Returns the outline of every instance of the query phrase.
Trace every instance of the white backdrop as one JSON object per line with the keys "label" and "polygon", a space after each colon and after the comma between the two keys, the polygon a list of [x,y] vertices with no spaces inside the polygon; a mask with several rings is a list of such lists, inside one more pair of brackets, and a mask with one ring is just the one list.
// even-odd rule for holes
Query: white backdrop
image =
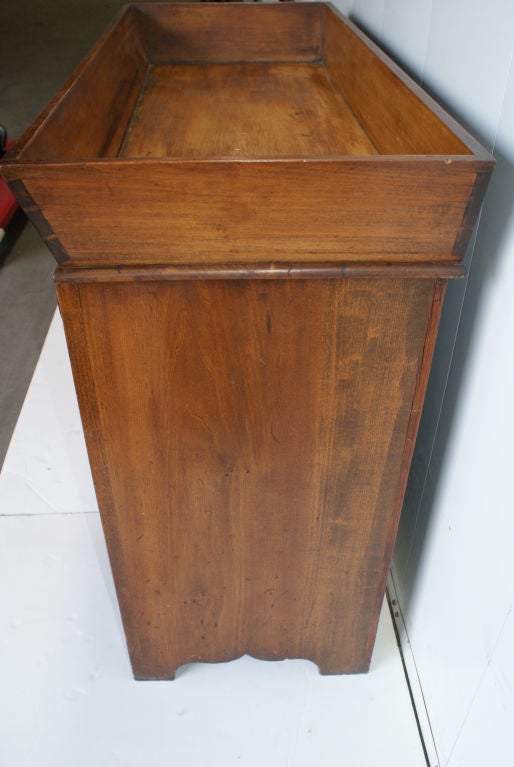
{"label": "white backdrop", "polygon": [[466,258],[471,267],[469,281],[453,283],[449,290],[395,556],[393,572],[427,706],[441,767],[472,767],[514,764],[512,729],[514,718],[514,494],[511,473],[514,469],[512,438],[514,431],[514,71],[514,2],[508,0],[354,0],[340,0],[336,5],[375,38],[495,154],[498,163],[484,206],[478,232]]}

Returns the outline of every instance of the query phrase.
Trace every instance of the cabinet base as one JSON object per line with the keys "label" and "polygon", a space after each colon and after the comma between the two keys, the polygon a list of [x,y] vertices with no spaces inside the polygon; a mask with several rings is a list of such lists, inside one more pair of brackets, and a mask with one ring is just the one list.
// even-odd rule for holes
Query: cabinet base
{"label": "cabinet base", "polygon": [[[146,668],[142,668],[132,665],[133,676],[136,681],[174,681],[180,669],[193,663],[209,664],[222,663],[227,663],[241,658],[245,653],[229,658],[208,660],[204,659],[191,659],[180,662],[170,668],[150,671]],[[255,658],[257,656],[250,655],[257,660],[270,661],[299,660],[309,660],[316,665],[321,676],[330,676],[364,674],[369,672],[370,664],[370,659],[364,659],[361,664],[349,666],[345,662],[337,663],[328,663],[324,664],[310,658],[270,657]]]}

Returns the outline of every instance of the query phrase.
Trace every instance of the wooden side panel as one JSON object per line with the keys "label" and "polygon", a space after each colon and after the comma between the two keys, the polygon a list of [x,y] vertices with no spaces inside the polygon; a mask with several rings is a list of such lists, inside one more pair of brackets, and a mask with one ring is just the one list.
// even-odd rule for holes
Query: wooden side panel
{"label": "wooden side panel", "polygon": [[47,161],[110,157],[116,157],[143,84],[147,66],[146,57],[135,30],[132,14],[127,12],[116,25],[95,48],[62,91],[56,106],[50,109],[24,150],[23,160]]}
{"label": "wooden side panel", "polygon": [[277,4],[263,5],[221,3],[211,4],[146,4],[138,7],[138,23],[148,56],[152,63],[161,64],[186,61],[195,62],[314,61],[321,57],[321,22],[322,6],[314,4],[282,5]]}
{"label": "wooden side panel", "polygon": [[419,389],[419,374],[434,286],[429,279],[343,280],[242,280],[201,282],[58,284],[58,290],[91,463],[135,675],[139,678],[171,678],[179,665],[194,660],[221,661],[247,653],[260,658],[300,657],[314,660],[326,674],[367,670],[397,517],[399,487],[413,402]]}
{"label": "wooden side panel", "polygon": [[[462,257],[467,238],[456,235],[461,230],[480,163],[384,162],[371,158],[365,161],[314,162],[117,162],[67,166],[28,167],[23,170],[23,181],[31,197],[36,201],[74,265],[198,263],[282,262],[346,260],[389,261],[458,260]],[[20,170],[6,166],[5,175]]]}
{"label": "wooden side panel", "polygon": [[471,154],[470,150],[436,114],[437,105],[433,104],[431,109],[425,102],[423,92],[414,93],[406,84],[407,77],[390,61],[386,62],[386,56],[365,37],[339,16],[335,10],[326,7],[324,19],[324,63],[335,84],[339,87],[360,122],[381,154],[413,154],[448,155]]}

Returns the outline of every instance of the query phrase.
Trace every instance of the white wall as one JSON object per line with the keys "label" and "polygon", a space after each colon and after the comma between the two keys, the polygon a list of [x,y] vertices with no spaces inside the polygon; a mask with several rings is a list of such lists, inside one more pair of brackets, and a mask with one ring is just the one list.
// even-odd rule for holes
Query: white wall
{"label": "white wall", "polygon": [[514,468],[514,209],[514,1],[505,0],[340,0],[337,5],[384,46],[497,156],[497,164],[476,235],[467,255],[470,279],[450,285],[394,560],[393,572],[427,706],[441,767],[477,767],[514,764],[514,489],[511,473]]}

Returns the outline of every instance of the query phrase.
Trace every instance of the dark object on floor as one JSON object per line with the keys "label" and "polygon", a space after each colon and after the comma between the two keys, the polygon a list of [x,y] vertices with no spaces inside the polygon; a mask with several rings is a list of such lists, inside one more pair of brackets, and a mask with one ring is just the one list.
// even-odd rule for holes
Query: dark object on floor
{"label": "dark object on floor", "polygon": [[24,212],[19,208],[18,208],[11,220],[0,243],[0,265],[2,265],[21,234],[27,222],[27,218]]}
{"label": "dark object on floor", "polygon": [[[0,178],[0,264],[2,263],[20,234],[26,221],[26,216],[19,208],[17,201],[4,180]],[[16,142],[7,140],[7,132],[6,127],[0,124],[0,159],[4,156],[5,152],[12,148]]]}

